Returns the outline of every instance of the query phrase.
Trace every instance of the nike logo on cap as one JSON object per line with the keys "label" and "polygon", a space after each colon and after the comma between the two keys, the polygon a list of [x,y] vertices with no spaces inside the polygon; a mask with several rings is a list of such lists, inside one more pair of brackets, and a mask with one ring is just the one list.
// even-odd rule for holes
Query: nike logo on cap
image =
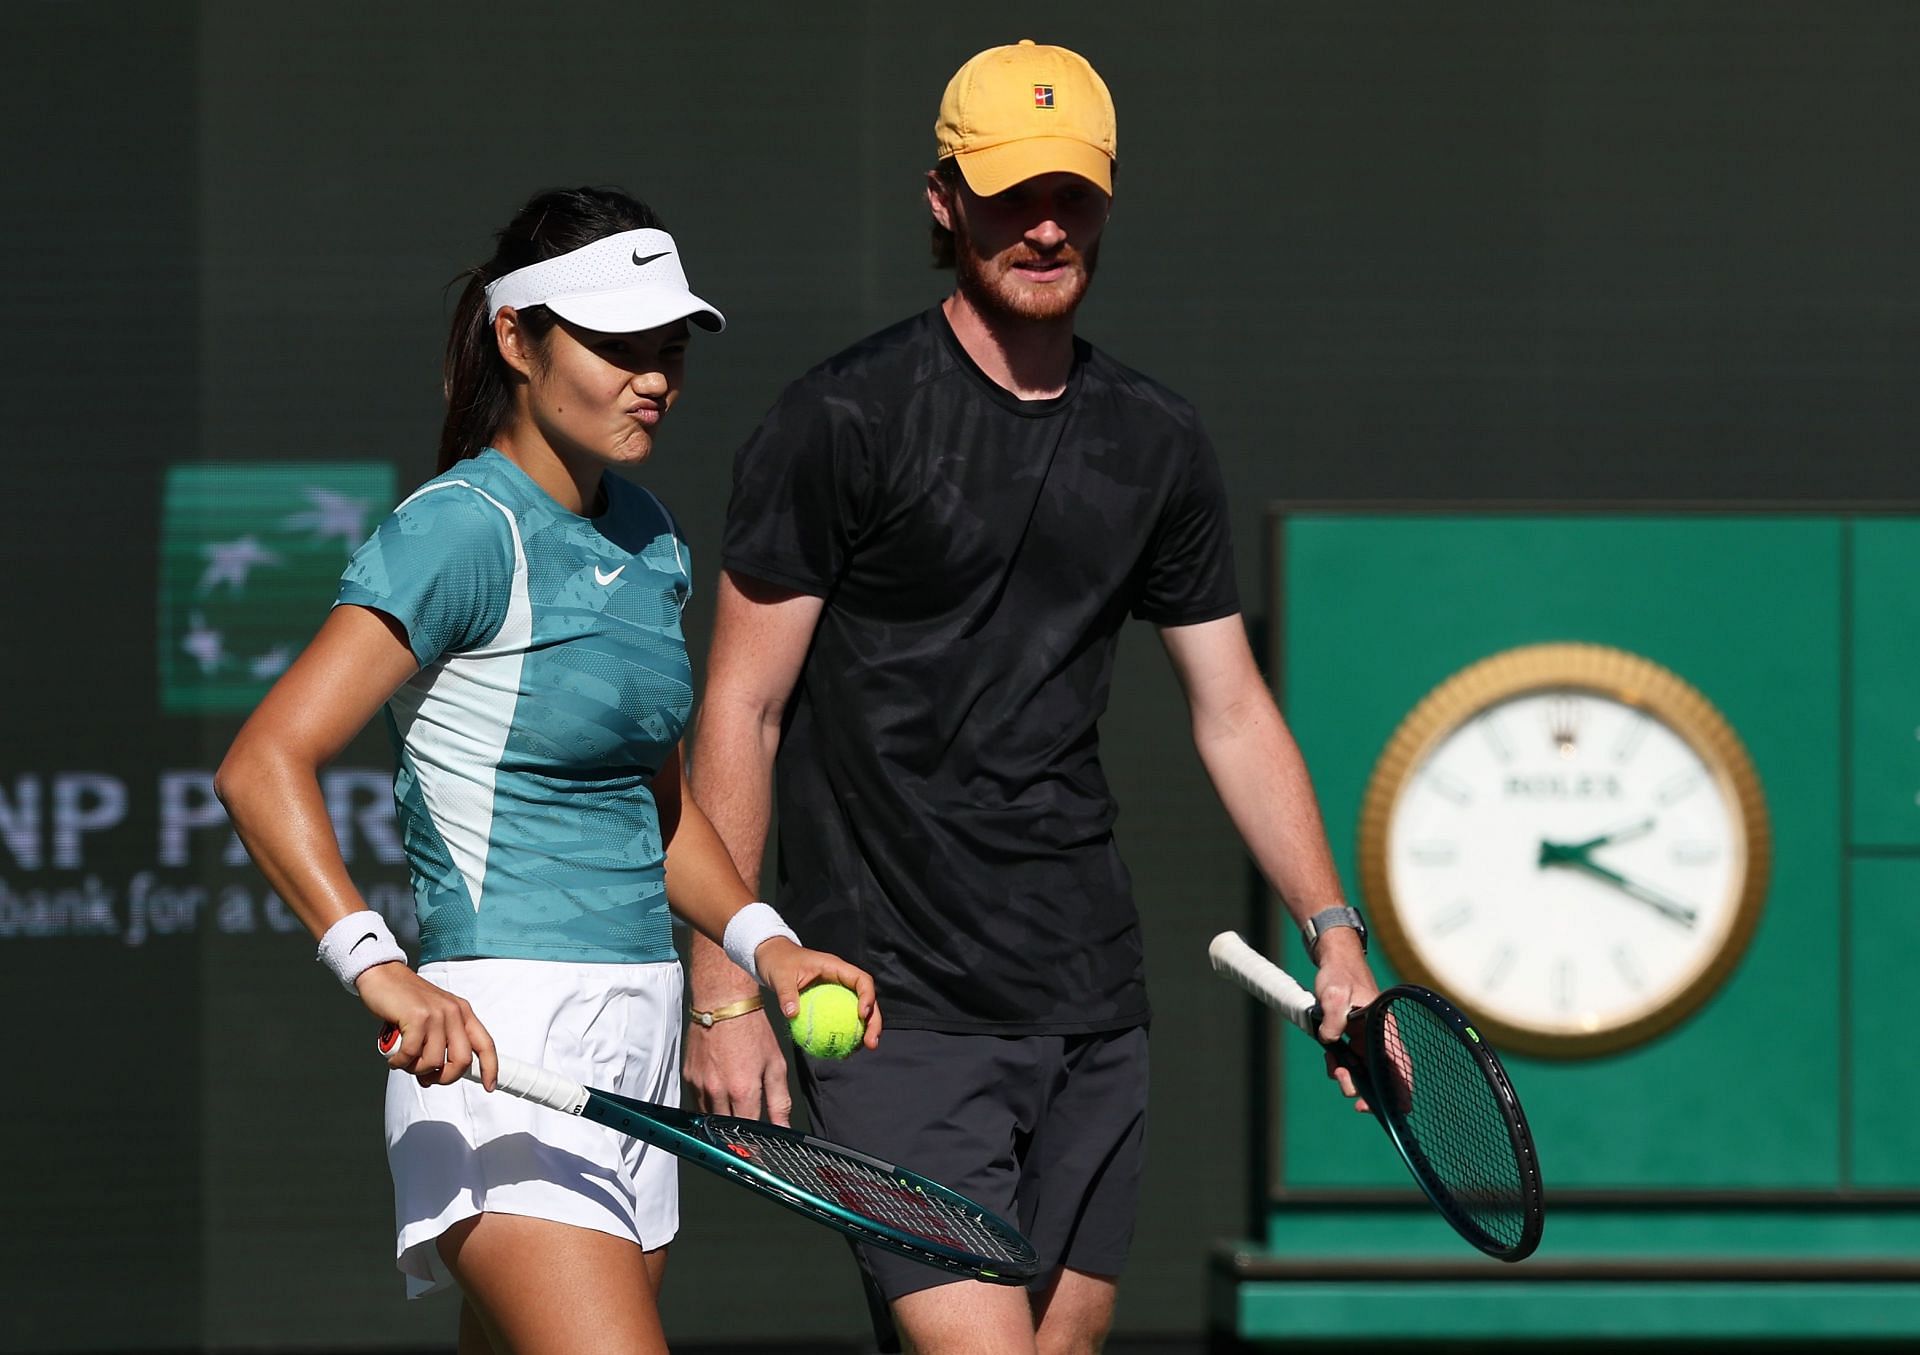
{"label": "nike logo on cap", "polygon": [[610,572],[604,573],[596,565],[594,572],[596,582],[603,586],[609,584],[619,577],[627,566],[623,565]]}
{"label": "nike logo on cap", "polygon": [[665,256],[672,251],[665,251],[643,256],[635,249],[632,254],[632,261],[634,265],[641,266]]}

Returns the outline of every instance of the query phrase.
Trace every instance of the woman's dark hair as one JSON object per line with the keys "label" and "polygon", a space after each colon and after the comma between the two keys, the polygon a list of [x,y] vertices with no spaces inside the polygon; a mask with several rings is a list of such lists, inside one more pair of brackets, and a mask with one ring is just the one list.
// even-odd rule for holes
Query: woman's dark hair
{"label": "woman's dark hair", "polygon": [[[482,451],[505,423],[513,407],[508,367],[499,352],[485,295],[487,285],[513,271],[575,250],[611,235],[644,228],[664,229],[663,224],[650,207],[617,188],[584,187],[543,191],[533,196],[496,236],[497,246],[491,259],[461,275],[466,281],[455,311],[446,351],[444,370],[445,414],[437,462],[440,472]],[[534,306],[517,311],[521,326],[536,343],[544,341],[557,321],[547,306]]]}

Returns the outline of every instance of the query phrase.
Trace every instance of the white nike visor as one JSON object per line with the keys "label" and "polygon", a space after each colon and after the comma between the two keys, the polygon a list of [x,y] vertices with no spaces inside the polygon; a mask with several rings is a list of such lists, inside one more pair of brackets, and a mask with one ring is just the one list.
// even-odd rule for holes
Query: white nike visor
{"label": "white nike visor", "polygon": [[649,330],[683,318],[711,332],[723,331],[726,321],[718,310],[691,292],[675,243],[667,232],[655,229],[640,229],[608,236],[576,250],[508,273],[486,287],[490,323],[507,306],[517,310],[543,304],[566,320],[598,332],[621,333]]}

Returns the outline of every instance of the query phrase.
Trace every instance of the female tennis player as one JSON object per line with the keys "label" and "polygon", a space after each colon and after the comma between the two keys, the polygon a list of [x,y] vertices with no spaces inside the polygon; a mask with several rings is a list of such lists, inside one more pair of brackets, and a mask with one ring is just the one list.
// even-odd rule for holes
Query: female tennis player
{"label": "female tennis player", "polygon": [[[804,949],[767,904],[756,902],[685,786],[680,741],[693,698],[680,617],[691,588],[690,558],[672,516],[652,494],[611,471],[641,467],[679,396],[691,325],[718,332],[723,316],[690,291],[676,244],[646,205],[613,190],[580,189],[539,194],[500,233],[493,257],[471,273],[449,337],[440,473],[403,502],[351,559],[330,617],[242,728],[218,773],[217,788],[256,864],[319,939],[319,957],[375,1016],[400,1027],[386,1098],[386,1135],[396,1194],[398,1263],[413,1294],[459,1285],[461,1352],[606,1349],[665,1351],[656,1294],[679,1212],[675,1160],[656,1148],[491,1090],[500,1050],[633,1097],[677,1105],[683,984],[670,930],[669,906],[758,975],[790,1015],[805,984],[825,978],[856,989],[872,1046],[880,1027],[870,976],[834,956]],[[419,972],[352,883],[335,842],[316,775],[383,705],[399,759],[395,788],[421,928]],[[460,1078],[476,1059],[488,1091]]]}

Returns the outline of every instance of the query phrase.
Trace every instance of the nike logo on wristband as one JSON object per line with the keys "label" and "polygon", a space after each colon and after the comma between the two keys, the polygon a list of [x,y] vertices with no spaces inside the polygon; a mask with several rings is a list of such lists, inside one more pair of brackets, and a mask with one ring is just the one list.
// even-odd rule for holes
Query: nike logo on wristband
{"label": "nike logo on wristband", "polygon": [[377,939],[377,933],[367,933],[355,942],[353,946],[349,948],[349,955],[361,945],[367,941]]}

